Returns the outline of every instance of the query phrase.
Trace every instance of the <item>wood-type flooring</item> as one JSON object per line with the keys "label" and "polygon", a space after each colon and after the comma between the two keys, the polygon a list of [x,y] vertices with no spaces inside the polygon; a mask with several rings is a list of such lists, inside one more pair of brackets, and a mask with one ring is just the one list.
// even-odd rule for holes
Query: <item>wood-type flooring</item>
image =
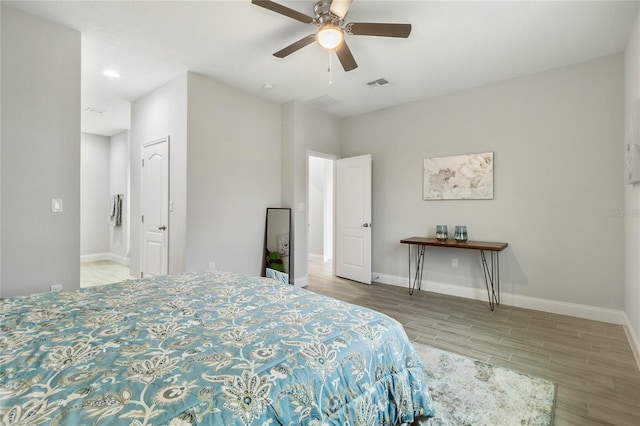
{"label": "wood-type flooring", "polygon": [[365,285],[331,276],[331,267],[311,264],[310,269],[308,290],[383,312],[402,323],[410,339],[419,342],[552,381],[557,383],[557,398],[555,410],[555,425],[601,425],[640,426],[640,372],[623,327],[618,325],[503,305],[499,305],[493,313],[486,302],[416,290],[413,296],[409,296],[407,288],[381,284]]}

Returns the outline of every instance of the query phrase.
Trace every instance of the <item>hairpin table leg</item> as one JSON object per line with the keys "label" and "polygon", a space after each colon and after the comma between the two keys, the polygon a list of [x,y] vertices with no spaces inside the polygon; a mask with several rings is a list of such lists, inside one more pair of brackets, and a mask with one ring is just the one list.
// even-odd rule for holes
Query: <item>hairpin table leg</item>
{"label": "hairpin table leg", "polygon": [[411,244],[408,245],[409,261],[409,294],[412,295],[417,285],[419,291],[421,289],[422,278],[424,267],[424,262],[425,256],[426,246],[422,245],[417,245],[416,250],[416,269],[412,284],[411,277]]}
{"label": "hairpin table leg", "polygon": [[[499,254],[497,251],[494,258],[494,251],[491,251],[491,267],[489,267],[484,250],[480,250],[484,276],[488,296],[489,306],[492,311],[494,310],[496,305],[499,305],[500,301],[499,294],[500,291],[499,286]],[[498,293],[496,296],[496,289]]]}

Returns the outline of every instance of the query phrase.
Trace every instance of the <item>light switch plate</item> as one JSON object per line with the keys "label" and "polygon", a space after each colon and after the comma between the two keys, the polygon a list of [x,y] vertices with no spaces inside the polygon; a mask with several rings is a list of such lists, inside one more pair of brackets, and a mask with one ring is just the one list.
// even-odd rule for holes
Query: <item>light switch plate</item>
{"label": "light switch plate", "polygon": [[63,210],[63,200],[61,199],[51,199],[51,211],[54,213],[62,212]]}

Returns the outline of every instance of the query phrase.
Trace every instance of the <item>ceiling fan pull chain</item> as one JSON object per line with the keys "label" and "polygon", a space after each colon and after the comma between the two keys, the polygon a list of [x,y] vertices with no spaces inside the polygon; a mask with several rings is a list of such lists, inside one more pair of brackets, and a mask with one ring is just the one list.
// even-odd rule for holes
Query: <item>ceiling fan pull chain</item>
{"label": "ceiling fan pull chain", "polygon": [[331,52],[333,51],[328,49],[329,61],[328,71],[329,75],[329,85],[333,84],[332,83],[332,76],[331,72],[332,66],[331,68],[332,62]]}

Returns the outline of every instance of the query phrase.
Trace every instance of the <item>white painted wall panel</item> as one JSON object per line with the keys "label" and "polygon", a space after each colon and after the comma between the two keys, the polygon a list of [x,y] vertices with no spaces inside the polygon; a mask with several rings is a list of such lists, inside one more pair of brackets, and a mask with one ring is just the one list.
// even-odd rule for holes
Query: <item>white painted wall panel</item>
{"label": "white painted wall panel", "polygon": [[[1,281],[0,298],[49,291],[50,284],[61,284],[65,291],[79,288],[80,256],[80,33],[23,13],[3,3],[1,17],[1,111],[1,192]],[[64,212],[51,213],[51,198],[63,199]]]}
{"label": "white painted wall panel", "polygon": [[187,224],[186,270],[206,270],[210,261],[215,261],[217,269],[252,275],[261,275],[266,207],[280,207],[281,191],[281,114],[279,105],[242,92],[195,73],[189,73],[188,88],[188,117]]}
{"label": "white painted wall panel", "polygon": [[[625,203],[624,212],[625,234],[625,311],[635,334],[636,344],[639,345],[638,350],[640,350],[640,184],[625,185]],[[629,111],[633,102],[640,98],[640,12],[639,12],[625,52],[625,110]],[[625,125],[630,124],[625,120]],[[628,115],[624,119],[629,120]]]}
{"label": "white painted wall panel", "polygon": [[135,277],[140,277],[141,248],[140,231],[140,191],[141,149],[142,145],[166,136],[170,136],[170,182],[169,195],[174,207],[169,216],[169,274],[183,272],[185,267],[187,196],[186,170],[187,166],[187,73],[156,89],[132,103],[132,114],[130,135],[131,163],[130,205],[131,211],[130,274]]}
{"label": "white painted wall panel", "polygon": [[109,232],[110,182],[110,138],[105,136],[81,133],[81,212],[80,217],[81,234],[80,255],[102,254],[109,253]]}
{"label": "white painted wall panel", "polygon": [[[467,225],[470,240],[507,241],[510,247],[500,256],[502,292],[620,310],[624,307],[624,220],[606,213],[624,209],[622,184],[623,174],[623,63],[621,53],[587,62],[468,90],[444,97],[422,101],[346,119],[343,139],[345,156],[373,153],[374,273],[407,278],[407,248],[399,243],[400,239],[413,236],[435,236],[435,224]],[[424,158],[494,151],[495,200],[422,201],[422,163]],[[424,280],[470,288],[485,288],[478,253],[450,249],[428,250]],[[459,257],[459,268],[451,267],[451,257]]]}
{"label": "white painted wall panel", "polygon": [[122,194],[124,197],[122,209],[122,225],[119,227],[109,227],[109,252],[121,258],[128,259],[129,215],[129,153],[129,131],[124,131],[115,135],[110,138],[110,195]]}

